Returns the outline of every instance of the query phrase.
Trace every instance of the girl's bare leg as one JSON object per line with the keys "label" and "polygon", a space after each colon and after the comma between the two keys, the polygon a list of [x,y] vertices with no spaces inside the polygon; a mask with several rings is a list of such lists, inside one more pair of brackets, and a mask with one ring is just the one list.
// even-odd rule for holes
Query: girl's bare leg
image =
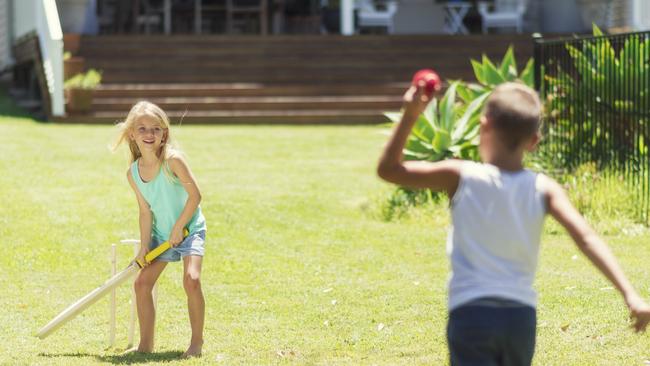
{"label": "girl's bare leg", "polygon": [[202,256],[187,256],[183,258],[184,266],[184,271],[183,284],[188,300],[188,308],[192,334],[190,345],[183,357],[201,356],[203,341],[203,333],[205,313],[205,303],[200,282],[200,277],[202,262]]}
{"label": "girl's bare leg", "polygon": [[160,261],[156,261],[141,270],[138,275],[135,281],[134,286],[136,294],[137,309],[140,331],[140,341],[137,352],[152,352],[154,341],[155,307],[153,302],[152,291],[155,283],[166,266],[167,262]]}

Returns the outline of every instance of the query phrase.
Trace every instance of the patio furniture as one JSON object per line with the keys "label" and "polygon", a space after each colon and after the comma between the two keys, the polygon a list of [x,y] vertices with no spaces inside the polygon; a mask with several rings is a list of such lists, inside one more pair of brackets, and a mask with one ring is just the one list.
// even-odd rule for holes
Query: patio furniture
{"label": "patio furniture", "polygon": [[495,0],[493,10],[490,11],[488,2],[478,2],[478,10],[482,18],[482,29],[483,33],[487,33],[490,28],[515,28],[517,33],[521,33],[523,29],[523,18],[526,10],[527,0]]}
{"label": "patio furniture", "polygon": [[470,34],[463,22],[464,19],[472,5],[471,3],[462,1],[451,1],[444,4],[445,14],[444,31],[449,34]]}
{"label": "patio furniture", "polygon": [[227,0],[227,28],[229,34],[234,33],[236,28],[238,28],[244,32],[251,31],[255,32],[256,31],[264,35],[268,35],[268,0]]}
{"label": "patio furniture", "polygon": [[202,34],[205,30],[209,33],[225,33],[227,30],[226,22],[227,12],[227,0],[202,0],[200,3],[200,23],[197,29]]}
{"label": "patio furniture", "polygon": [[382,1],[381,9],[376,2],[372,0],[357,0],[358,18],[358,25],[360,28],[365,27],[385,27],[388,34],[392,34],[394,31],[394,25],[393,18],[397,10],[397,1],[392,0]]}
{"label": "patio furniture", "polygon": [[139,7],[135,22],[139,33],[143,28],[145,34],[150,34],[153,26],[159,31],[163,31],[162,27],[164,16],[164,0],[138,0],[140,1],[133,2]]}

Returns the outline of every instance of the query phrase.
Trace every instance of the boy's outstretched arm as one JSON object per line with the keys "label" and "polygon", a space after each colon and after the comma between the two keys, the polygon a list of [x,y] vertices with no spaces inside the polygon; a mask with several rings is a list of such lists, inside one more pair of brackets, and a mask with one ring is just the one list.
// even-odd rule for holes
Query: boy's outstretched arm
{"label": "boy's outstretched arm", "polygon": [[624,274],[616,259],[609,248],[595,232],[572,204],[564,190],[558,183],[543,175],[546,194],[548,211],[569,233],[579,248],[588,258],[608,279],[621,293],[630,311],[630,315],[633,320],[633,326],[637,332],[644,331],[650,319],[650,308],[637,293]]}
{"label": "boy's outstretched arm", "polygon": [[385,148],[378,164],[377,173],[383,179],[389,182],[412,188],[426,188],[446,192],[451,198],[456,191],[460,178],[460,161],[454,160],[447,160],[438,162],[408,161],[403,161],[403,149],[413,126],[419,115],[423,112],[430,100],[424,92],[424,83],[417,86],[411,86],[404,95],[404,111],[401,120],[392,134]]}

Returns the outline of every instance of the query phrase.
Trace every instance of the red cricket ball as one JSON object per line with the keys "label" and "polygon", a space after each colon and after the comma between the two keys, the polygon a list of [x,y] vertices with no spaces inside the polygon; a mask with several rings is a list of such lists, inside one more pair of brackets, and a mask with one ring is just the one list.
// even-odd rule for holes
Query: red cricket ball
{"label": "red cricket ball", "polygon": [[441,90],[441,82],[440,78],[436,72],[430,69],[422,69],[415,73],[411,84],[417,87],[420,80],[425,80],[425,92],[428,97],[432,96],[434,92]]}

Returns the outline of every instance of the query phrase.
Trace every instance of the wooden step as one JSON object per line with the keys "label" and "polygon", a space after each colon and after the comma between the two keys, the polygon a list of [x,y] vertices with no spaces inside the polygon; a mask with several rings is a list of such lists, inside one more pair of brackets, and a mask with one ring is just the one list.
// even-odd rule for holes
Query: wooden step
{"label": "wooden step", "polygon": [[[269,69],[276,69],[287,68],[312,70],[316,69],[341,68],[360,68],[388,67],[411,68],[425,65],[438,67],[442,65],[457,65],[461,54],[441,56],[431,56],[419,55],[410,57],[407,55],[374,53],[362,57],[350,55],[341,56],[333,55],[323,55],[315,58],[311,57],[286,56],[282,57],[229,57],[181,56],[165,56],[165,62],[161,64],[160,60],[145,58],[136,58],[129,60],[121,58],[100,57],[95,56],[86,58],[85,62],[93,67],[106,70],[153,69],[164,67],[202,68],[209,69],[238,68],[245,70],[260,68]],[[464,56],[468,64],[470,59],[480,60],[483,55],[479,52],[475,51]],[[497,56],[502,57],[504,52],[500,52]]]}
{"label": "wooden step", "polygon": [[[264,111],[247,111],[229,112],[207,110],[209,111],[196,111],[186,112],[172,111],[168,113],[173,125],[190,123],[191,124],[329,124],[338,124],[342,125],[357,124],[374,124],[390,122],[382,113],[375,110],[320,110],[298,111],[278,111],[274,110]],[[56,119],[57,122],[70,123],[98,124],[115,123],[125,120],[125,113],[107,112],[92,112],[88,114],[69,115],[65,117]]]}
{"label": "wooden step", "polygon": [[257,36],[221,36],[199,35],[177,36],[158,35],[140,36],[136,35],[120,36],[84,36],[81,40],[81,50],[130,49],[161,49],[170,49],[174,46],[181,45],[189,49],[210,45],[216,49],[247,49],[251,52],[261,49],[273,49],[310,48],[314,49],[373,48],[390,46],[394,48],[423,49],[429,46],[443,45],[483,47],[499,46],[506,44],[532,44],[532,36],[527,34],[505,34],[488,36],[478,35],[459,36],[439,35],[382,35],[330,36],[314,35],[261,37]]}
{"label": "wooden step", "polygon": [[161,35],[147,36],[118,35],[114,36],[83,36],[79,55],[85,58],[86,68],[97,68],[103,72],[103,84],[94,93],[93,111],[85,115],[73,115],[58,120],[79,123],[114,123],[123,119],[136,101],[145,99],[160,105],[176,123],[253,124],[362,124],[387,122],[384,112],[401,108],[401,98],[414,72],[421,68],[435,68],[444,80],[475,80],[469,58],[479,59],[484,53],[497,63],[511,43],[515,46],[516,57],[521,68],[532,54],[532,39],[529,35],[451,36],[442,35],[400,36],[369,35],[365,36],[229,36]]}
{"label": "wooden step", "polygon": [[[103,82],[109,83],[199,83],[203,82],[212,83],[256,83],[281,85],[286,84],[320,85],[325,84],[349,84],[353,82],[370,85],[378,83],[407,83],[418,69],[428,67],[424,66],[399,69],[395,68],[373,69],[360,68],[354,69],[331,70],[327,72],[316,71],[310,72],[293,72],[289,70],[253,70],[249,73],[239,71],[231,73],[224,69],[217,73],[212,70],[192,69],[163,72],[156,70],[151,70],[135,73],[131,70],[105,72]],[[459,67],[453,66],[436,68],[441,77],[448,79],[461,79],[470,81],[474,80],[473,70],[469,67],[463,66]]]}
{"label": "wooden step", "polygon": [[[166,111],[172,111],[185,110],[189,111],[198,110],[236,111],[243,110],[249,111],[262,110],[308,110],[312,109],[321,110],[335,109],[346,110],[395,110],[400,108],[402,97],[398,96],[343,96],[281,97],[179,97],[153,98],[149,100],[159,106]],[[117,111],[123,113],[139,100],[134,98],[93,98],[93,111]]]}
{"label": "wooden step", "polygon": [[108,97],[117,98],[133,98],[146,99],[160,97],[252,97],[275,96],[329,96],[352,95],[384,95],[390,96],[401,95],[409,85],[408,81],[398,83],[338,84],[303,85],[293,84],[268,85],[257,83],[167,83],[163,84],[157,83],[108,83],[100,85],[94,92],[94,96],[100,98]]}

